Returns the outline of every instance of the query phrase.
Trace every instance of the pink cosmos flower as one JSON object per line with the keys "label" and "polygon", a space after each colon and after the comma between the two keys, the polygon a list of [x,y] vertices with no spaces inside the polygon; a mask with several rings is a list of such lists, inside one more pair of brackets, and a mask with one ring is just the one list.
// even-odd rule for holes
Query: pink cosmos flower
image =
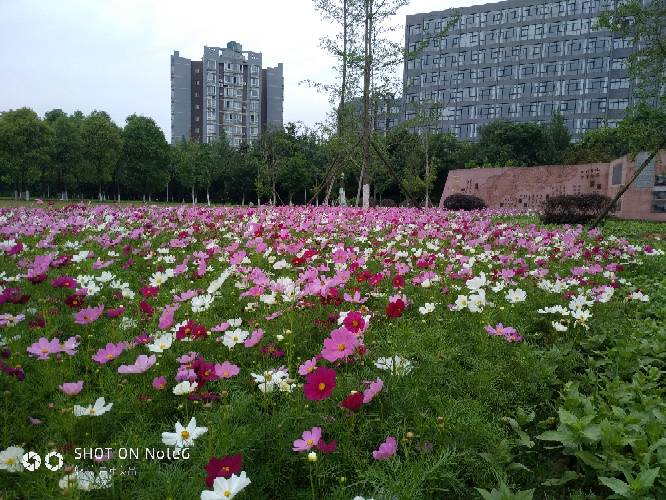
{"label": "pink cosmos flower", "polygon": [[352,354],[359,342],[357,338],[354,334],[343,327],[335,330],[331,332],[330,337],[324,340],[324,348],[321,352],[322,357],[328,361],[333,362],[339,359],[344,358]]}
{"label": "pink cosmos flower", "polygon": [[102,313],[105,305],[101,304],[95,307],[85,308],[80,310],[76,313],[74,313],[74,319],[76,324],[85,325],[91,323],[95,321],[99,318]]}
{"label": "pink cosmos flower", "polygon": [[255,346],[260,342],[264,335],[264,331],[261,329],[258,329],[254,330],[249,338],[245,340],[244,345],[246,348],[250,348]]}
{"label": "pink cosmos flower", "polygon": [[509,334],[516,333],[516,330],[510,327],[504,327],[503,323],[499,323],[494,327],[487,325],[484,330],[491,336],[503,336]]}
{"label": "pink cosmos flower", "polygon": [[196,381],[197,377],[196,372],[192,369],[185,366],[180,366],[175,378],[176,382],[180,382],[186,380],[192,381]]}
{"label": "pink cosmos flower", "polygon": [[301,439],[298,439],[293,442],[293,451],[297,452],[308,451],[314,447],[318,444],[321,438],[321,428],[317,427],[313,427],[310,431],[304,431]]}
{"label": "pink cosmos flower", "polygon": [[59,389],[64,393],[69,396],[73,396],[78,394],[82,391],[84,383],[82,380],[77,382],[69,382],[59,385]]}
{"label": "pink cosmos flower", "polygon": [[389,458],[395,454],[397,450],[397,441],[395,437],[390,436],[382,443],[381,443],[378,449],[372,452],[373,458],[376,460],[384,460]]}
{"label": "pink cosmos flower", "polygon": [[354,292],[353,296],[348,294],[349,293],[344,293],[343,297],[346,302],[361,304],[365,303],[368,299],[367,297],[365,298],[362,297],[359,290],[357,288]]}
{"label": "pink cosmos flower", "polygon": [[163,310],[159,320],[158,327],[162,330],[168,329],[173,325],[175,312],[180,308],[180,302],[172,305],[167,305]]}
{"label": "pink cosmos flower", "polygon": [[231,378],[235,376],[240,372],[240,368],[236,365],[227,361],[226,361],[221,364],[215,364],[215,373],[218,377],[226,379],[227,378]]}
{"label": "pink cosmos flower", "polygon": [[230,326],[230,324],[229,323],[225,321],[211,328],[211,332],[212,332],[218,333],[226,331]]}
{"label": "pink cosmos flower", "polygon": [[100,364],[104,364],[120,356],[127,346],[124,342],[118,342],[117,344],[109,343],[104,347],[98,350],[96,354],[92,356],[93,360]]}
{"label": "pink cosmos flower", "polygon": [[73,336],[68,338],[65,342],[62,343],[60,350],[64,353],[70,356],[74,356],[76,354],[77,350],[80,340],[80,336]]}
{"label": "pink cosmos flower", "polygon": [[167,383],[167,380],[165,376],[161,376],[159,377],[155,377],[152,382],[152,385],[154,389],[158,390],[162,390],[166,387]]}
{"label": "pink cosmos flower", "polygon": [[156,363],[156,356],[154,355],[149,356],[145,355],[139,355],[134,364],[130,365],[120,365],[118,368],[118,373],[123,374],[138,374],[143,373],[146,371]]}
{"label": "pink cosmos flower", "polygon": [[312,372],[316,367],[317,365],[317,359],[318,358],[314,357],[300,365],[298,369],[298,373],[302,376],[305,376]]}
{"label": "pink cosmos flower", "polygon": [[61,352],[61,346],[60,341],[56,338],[49,340],[45,337],[41,337],[38,341],[32,344],[31,346],[27,348],[27,353],[37,356],[37,359],[42,360],[47,360],[50,354],[55,354]]}
{"label": "pink cosmos flower", "polygon": [[181,356],[175,359],[180,364],[186,364],[190,363],[194,361],[198,355],[198,353],[194,352],[190,352]]}
{"label": "pink cosmos flower", "polygon": [[366,382],[370,386],[365,390],[363,392],[363,403],[366,404],[370,402],[383,388],[384,383],[379,377],[374,381],[370,382]]}

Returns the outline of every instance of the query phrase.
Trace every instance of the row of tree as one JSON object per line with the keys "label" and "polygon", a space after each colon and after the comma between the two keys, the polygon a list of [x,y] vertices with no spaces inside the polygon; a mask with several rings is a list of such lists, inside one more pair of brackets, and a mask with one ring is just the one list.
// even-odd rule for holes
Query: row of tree
{"label": "row of tree", "polygon": [[[268,202],[276,204],[333,201],[331,187],[343,187],[352,203],[359,203],[362,165],[354,153],[353,140],[334,134],[328,135],[291,124],[264,134],[256,144],[233,149],[223,137],[211,145],[185,141],[172,146],[168,144],[161,130],[151,118],[134,115],[128,117],[124,127],[117,126],[105,112],[94,112],[87,116],[79,112],[69,115],[60,110],[48,111],[42,119],[30,109],[23,108],[0,114],[0,176],[5,194],[24,197],[35,196],[66,199],[76,197],[107,199],[153,199],[197,202],[201,195],[208,202],[247,203]],[[438,133],[424,134],[414,132],[409,123],[387,132],[371,134],[377,149],[369,152],[369,179],[375,200],[388,198],[400,203],[408,195],[413,203],[422,203],[441,190],[450,169],[475,166],[527,166],[545,164],[606,161],[626,153],[628,149],[617,129],[599,129],[588,133],[580,143],[573,144],[561,115],[555,115],[547,126],[528,123],[493,122],[482,128],[479,141],[475,143],[461,141],[451,134]],[[341,154],[351,158],[337,170],[336,178],[328,182],[330,167]],[[357,116],[353,137],[361,125]]]}

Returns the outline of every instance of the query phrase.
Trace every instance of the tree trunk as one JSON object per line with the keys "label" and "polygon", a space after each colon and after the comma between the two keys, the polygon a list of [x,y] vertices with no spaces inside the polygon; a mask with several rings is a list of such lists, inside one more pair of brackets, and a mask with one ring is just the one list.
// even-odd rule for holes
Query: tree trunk
{"label": "tree trunk", "polygon": [[364,0],[365,8],[364,37],[364,61],[363,84],[363,123],[362,146],[362,171],[363,209],[369,209],[369,166],[370,158],[369,143],[370,139],[369,100],[371,63],[372,17],[372,4],[373,0]]}
{"label": "tree trunk", "polygon": [[196,203],[195,196],[194,187],[192,184],[191,189],[192,205],[194,206]]}
{"label": "tree trunk", "polygon": [[340,96],[340,100],[337,119],[337,129],[339,136],[342,132],[343,128],[343,118],[346,99],[347,71],[347,57],[348,35],[348,23],[347,19],[348,15],[348,0],[343,0],[343,39],[342,62],[342,76]]}
{"label": "tree trunk", "polygon": [[206,190],[207,206],[209,206],[211,205],[210,200],[209,192],[209,188],[207,186]]}
{"label": "tree trunk", "polygon": [[661,145],[648,156],[634,174],[627,184],[624,185],[602,212],[593,222],[588,229],[594,229],[608,214],[612,208],[633,183],[641,173],[664,146],[666,146],[666,140]]}
{"label": "tree trunk", "polygon": [[166,203],[170,202],[169,201],[169,182],[167,182],[166,187]]}

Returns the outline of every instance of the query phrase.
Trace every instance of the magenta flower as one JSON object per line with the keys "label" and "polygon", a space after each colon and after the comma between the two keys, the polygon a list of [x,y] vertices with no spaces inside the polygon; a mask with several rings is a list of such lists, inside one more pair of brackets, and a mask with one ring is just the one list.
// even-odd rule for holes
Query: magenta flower
{"label": "magenta flower", "polygon": [[134,364],[130,365],[120,365],[117,371],[121,374],[138,374],[143,373],[146,371],[156,363],[156,356],[154,355],[149,356],[145,355],[139,355]]}
{"label": "magenta flower", "polygon": [[321,438],[321,428],[317,427],[313,427],[310,431],[304,431],[301,439],[298,439],[293,442],[293,451],[297,452],[308,451],[314,447],[318,444]]}
{"label": "magenta flower", "polygon": [[69,382],[59,385],[59,389],[64,393],[69,396],[73,396],[78,394],[82,391],[84,383],[82,380],[77,382]]}
{"label": "magenta flower", "polygon": [[366,404],[370,402],[383,388],[384,383],[379,377],[374,381],[370,382],[366,382],[370,386],[365,390],[363,392],[363,403]]}
{"label": "magenta flower", "polygon": [[249,338],[245,340],[244,345],[246,348],[250,348],[255,346],[260,342],[264,335],[264,333],[262,329],[258,329],[254,330]]}
{"label": "magenta flower", "polygon": [[198,353],[194,352],[190,352],[188,353],[183,355],[177,358],[176,359],[177,362],[181,364],[186,364],[190,363],[194,361],[198,355]]}
{"label": "magenta flower", "polygon": [[64,287],[74,289],[78,287],[77,281],[73,278],[69,276],[60,276],[60,277],[53,279],[51,282],[52,287],[56,288],[60,288]]}
{"label": "magenta flower", "polygon": [[107,317],[110,318],[115,318],[120,316],[124,314],[125,310],[124,306],[122,304],[118,307],[113,309],[107,310]]}
{"label": "magenta flower", "polygon": [[397,450],[397,441],[395,437],[390,436],[382,443],[381,443],[378,449],[372,452],[373,458],[376,460],[384,460],[389,458],[395,454]]}
{"label": "magenta flower", "polygon": [[99,306],[82,309],[75,313],[74,314],[74,319],[76,324],[85,325],[91,323],[95,321],[99,318],[102,313],[104,309],[104,305],[100,304]]}
{"label": "magenta flower", "polygon": [[307,375],[306,382],[303,387],[305,397],[310,400],[324,400],[331,396],[332,392],[336,385],[336,371],[330,368],[324,367],[319,367]]}
{"label": "magenta flower", "polygon": [[158,390],[162,390],[166,387],[167,383],[167,380],[165,376],[161,376],[159,377],[155,377],[152,382],[152,385],[154,389]]}
{"label": "magenta flower", "polygon": [[126,347],[126,344],[123,342],[119,342],[116,344],[112,343],[108,343],[105,347],[98,350],[96,354],[92,356],[93,360],[100,364],[104,364],[120,356]]}
{"label": "magenta flower", "polygon": [[37,359],[42,360],[47,360],[50,354],[55,354],[60,352],[61,348],[60,341],[56,338],[49,340],[45,337],[41,337],[38,341],[32,344],[31,346],[27,348],[27,352],[33,355],[37,356]]}
{"label": "magenta flower", "polygon": [[344,327],[349,331],[353,333],[363,332],[365,330],[366,324],[365,320],[361,313],[357,311],[350,311],[345,317],[343,321]]}
{"label": "magenta flower", "polygon": [[351,332],[344,327],[335,330],[331,332],[330,337],[324,340],[324,348],[321,352],[322,357],[328,361],[333,362],[337,360],[353,354],[354,350],[358,344],[358,338]]}
{"label": "magenta flower", "polygon": [[218,377],[226,379],[227,378],[231,378],[235,376],[240,372],[240,368],[236,365],[227,361],[226,361],[221,364],[215,364],[215,373]]}

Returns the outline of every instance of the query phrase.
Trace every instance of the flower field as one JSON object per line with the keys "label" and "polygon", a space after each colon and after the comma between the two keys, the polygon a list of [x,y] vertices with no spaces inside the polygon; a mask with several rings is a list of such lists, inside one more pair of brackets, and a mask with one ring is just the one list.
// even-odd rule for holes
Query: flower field
{"label": "flower field", "polygon": [[[666,493],[666,406],[663,393],[666,358],[666,244],[649,234],[664,234],[664,226],[612,221],[601,231],[572,227],[540,227],[527,217],[489,211],[462,213],[418,209],[259,208],[214,208],[83,205],[0,208],[0,498],[44,498],[221,499],[326,498],[334,499],[507,498],[663,498]],[[30,450],[38,454],[42,466],[31,471],[23,458]]]}

